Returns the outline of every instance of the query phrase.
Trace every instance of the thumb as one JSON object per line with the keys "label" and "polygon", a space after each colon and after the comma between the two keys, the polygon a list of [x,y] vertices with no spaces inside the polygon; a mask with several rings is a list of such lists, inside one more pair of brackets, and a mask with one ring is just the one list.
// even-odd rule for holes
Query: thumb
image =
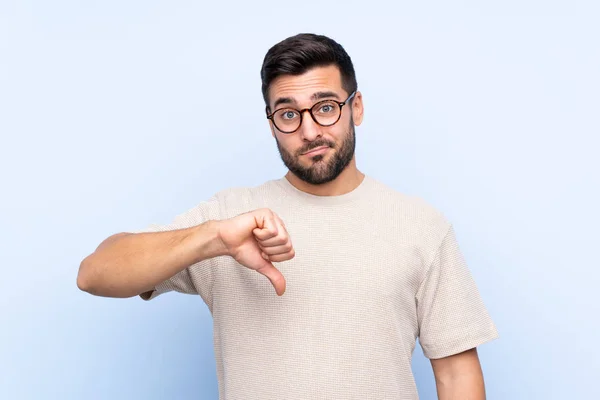
{"label": "thumb", "polygon": [[256,270],[258,272],[268,278],[275,289],[278,296],[282,296],[284,294],[286,287],[286,282],[284,277],[282,273],[276,268],[275,268],[271,262],[265,260],[263,266]]}

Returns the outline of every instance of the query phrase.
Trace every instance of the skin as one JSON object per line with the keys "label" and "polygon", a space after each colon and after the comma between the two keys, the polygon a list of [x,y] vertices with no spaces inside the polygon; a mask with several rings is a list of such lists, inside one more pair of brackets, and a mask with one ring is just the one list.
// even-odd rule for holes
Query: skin
{"label": "skin", "polygon": [[472,349],[444,358],[430,360],[435,377],[438,399],[443,400],[486,400],[486,395],[483,374],[476,347]]}
{"label": "skin", "polygon": [[209,220],[199,225],[188,228],[158,232],[131,233],[123,232],[112,235],[106,239],[89,255],[81,262],[77,278],[77,286],[81,290],[97,296],[120,298],[136,296],[148,297],[156,285],[173,276],[189,266],[204,260],[220,256],[230,256],[244,267],[257,271],[268,278],[279,296],[284,294],[286,285],[284,277],[273,263],[292,259],[295,255],[291,240],[283,222],[272,210],[264,208],[247,212],[232,218],[221,220]]}
{"label": "skin", "polygon": [[[276,141],[282,160],[289,170],[286,177],[291,184],[301,190],[314,195],[329,196],[345,194],[356,188],[364,178],[364,174],[357,169],[354,151],[354,126],[361,125],[363,118],[363,105],[362,94],[358,91],[350,104],[346,104],[342,109],[342,115],[337,123],[326,128],[319,125],[305,112],[301,126],[297,131],[291,134],[282,133],[269,121],[272,135]],[[272,111],[283,106],[274,104],[280,99],[291,99],[284,105],[299,109],[309,108],[318,101],[328,99],[343,101],[351,94],[343,89],[339,69],[335,66],[314,68],[301,75],[279,77],[273,81],[269,89],[269,106]],[[323,145],[331,147],[325,154],[314,156],[303,153]],[[304,169],[313,179],[306,181],[293,170]],[[313,96],[320,92],[331,92],[337,95],[317,99]],[[336,162],[348,158],[344,168],[338,171],[335,167]]]}

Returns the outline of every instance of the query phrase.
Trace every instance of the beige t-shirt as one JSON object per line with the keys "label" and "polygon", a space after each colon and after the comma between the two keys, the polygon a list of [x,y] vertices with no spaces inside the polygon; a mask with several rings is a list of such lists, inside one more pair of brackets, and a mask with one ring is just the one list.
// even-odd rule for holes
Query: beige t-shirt
{"label": "beige t-shirt", "polygon": [[196,263],[158,286],[147,300],[169,291],[199,294],[210,310],[214,324],[214,344],[220,400],[332,400],[419,399],[411,368],[411,359],[418,337],[425,356],[432,359],[444,357],[475,347],[498,337],[498,332],[487,311],[459,248],[453,227],[440,212],[419,198],[401,194],[368,175],[354,191],[340,196],[315,196],[296,189],[285,177],[268,181],[256,187],[226,189],[177,217],[170,225],[153,225],[142,231],[162,231],[189,227],[209,220],[226,219],[257,208],[269,207],[283,219],[297,254],[292,260],[274,264],[286,277],[286,293],[279,297],[266,277],[242,266],[227,255]]}

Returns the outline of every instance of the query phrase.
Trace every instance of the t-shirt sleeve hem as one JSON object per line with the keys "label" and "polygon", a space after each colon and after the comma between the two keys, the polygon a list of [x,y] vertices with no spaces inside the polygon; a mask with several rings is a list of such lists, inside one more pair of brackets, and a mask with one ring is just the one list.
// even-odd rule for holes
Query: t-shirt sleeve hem
{"label": "t-shirt sleeve hem", "polygon": [[168,285],[167,282],[163,282],[158,284],[155,288],[149,291],[141,293],[138,295],[142,300],[147,301],[151,300],[157,297],[162,294],[172,290]]}
{"label": "t-shirt sleeve hem", "polygon": [[426,358],[431,359],[437,359],[446,357],[460,353],[499,338],[499,334],[495,326],[491,325],[487,330],[480,330],[474,335],[457,339],[453,342],[444,345],[432,346],[422,345],[423,353]]}

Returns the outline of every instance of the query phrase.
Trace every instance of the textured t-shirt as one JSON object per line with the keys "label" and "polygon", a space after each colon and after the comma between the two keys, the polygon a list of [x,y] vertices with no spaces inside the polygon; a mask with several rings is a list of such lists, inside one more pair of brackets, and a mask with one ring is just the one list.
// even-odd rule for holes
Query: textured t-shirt
{"label": "textured t-shirt", "polygon": [[485,306],[459,248],[453,227],[440,212],[420,198],[400,193],[367,174],[360,185],[351,192],[336,196],[316,196],[298,190],[285,177],[268,181],[256,187],[239,187],[223,190],[177,217],[169,225],[152,225],[139,232],[162,231],[191,227],[207,220],[227,219],[254,209],[268,207],[283,219],[295,249],[295,258],[274,264],[286,278],[286,293],[279,297],[266,277],[239,264],[232,257],[220,256],[194,264],[156,287],[147,300],[169,291],[200,295],[212,314],[214,345],[220,400],[334,400],[419,399],[411,367],[411,360],[417,337],[426,357],[434,359],[452,355],[497,338],[498,332]]}

